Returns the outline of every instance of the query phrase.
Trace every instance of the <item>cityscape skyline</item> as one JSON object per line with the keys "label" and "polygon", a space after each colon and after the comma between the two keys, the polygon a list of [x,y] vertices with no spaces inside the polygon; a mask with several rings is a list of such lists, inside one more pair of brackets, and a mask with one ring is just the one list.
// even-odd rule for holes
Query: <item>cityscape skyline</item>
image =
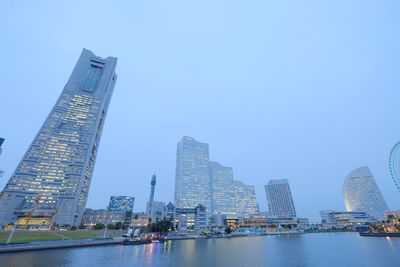
{"label": "cityscape skyline", "polygon": [[[257,199],[262,212],[266,209],[264,186],[269,180],[278,177],[289,179],[297,212],[302,216],[318,219],[318,210],[326,209],[343,210],[342,183],[350,170],[366,164],[370,167],[390,209],[398,209],[399,192],[394,185],[388,164],[390,150],[400,138],[400,130],[396,122],[399,77],[397,19],[395,12],[365,3],[320,3],[311,9],[296,2],[289,11],[282,3],[258,3],[256,12],[247,18],[248,4],[215,6],[206,22],[198,16],[185,16],[205,9],[203,3],[187,3],[186,10],[174,7],[152,7],[148,18],[132,16],[127,10],[150,10],[147,4],[127,4],[123,10],[103,4],[93,5],[82,3],[81,9],[64,3],[39,6],[28,2],[23,10],[15,3],[6,3],[3,10],[4,27],[0,30],[8,41],[3,44],[5,53],[0,75],[4,85],[2,95],[0,135],[6,138],[0,160],[0,169],[6,172],[0,180],[0,188],[4,187],[55,102],[77,59],[77,51],[86,46],[100,55],[113,55],[120,58],[118,88],[114,95],[93,178],[96,182],[91,187],[87,207],[104,208],[110,195],[126,195],[136,197],[135,210],[144,210],[148,196],[148,177],[153,171],[158,174],[157,200],[173,201],[176,144],[181,136],[188,135],[211,144],[213,158],[235,170],[235,176],[247,184],[255,185]],[[109,16],[110,10],[119,15],[115,20],[99,21],[99,27],[87,28],[99,14]],[[371,11],[381,12],[380,20],[371,21]],[[49,17],[59,19],[48,25]],[[96,10],[91,15],[82,10]],[[118,27],[123,23],[129,30]]]}

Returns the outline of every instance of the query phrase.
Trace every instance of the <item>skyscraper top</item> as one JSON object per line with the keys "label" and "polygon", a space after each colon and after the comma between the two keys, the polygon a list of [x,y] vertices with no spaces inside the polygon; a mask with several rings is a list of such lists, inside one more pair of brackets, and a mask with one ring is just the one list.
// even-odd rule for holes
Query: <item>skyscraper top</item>
{"label": "skyscraper top", "polygon": [[152,177],[151,181],[151,185],[154,186],[156,185],[156,176],[155,173]]}
{"label": "skyscraper top", "polygon": [[0,137],[0,147],[1,147],[5,140],[5,139]]}
{"label": "skyscraper top", "polygon": [[275,180],[270,180],[268,184],[272,185],[273,184],[283,184],[288,183],[288,179],[273,179]]}

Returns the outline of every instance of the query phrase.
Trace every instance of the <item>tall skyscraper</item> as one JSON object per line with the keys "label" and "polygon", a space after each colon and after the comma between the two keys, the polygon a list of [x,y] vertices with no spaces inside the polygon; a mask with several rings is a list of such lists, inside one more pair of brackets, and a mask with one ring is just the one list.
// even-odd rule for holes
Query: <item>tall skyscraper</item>
{"label": "tall skyscraper", "polygon": [[209,161],[209,172],[211,187],[211,213],[218,213],[226,215],[246,216],[258,213],[258,206],[256,201],[255,190],[254,186],[248,185],[233,179],[233,173],[232,168],[223,166],[217,162]]}
{"label": "tall skyscraper", "polygon": [[385,202],[382,194],[376,183],[374,178],[368,166],[364,166],[356,169],[351,172],[346,178],[344,183],[343,190],[344,201],[347,211],[356,211],[365,212],[377,219],[380,219],[384,217],[384,211],[387,210],[387,206]]}
{"label": "tall skyscraper", "polygon": [[266,194],[268,205],[269,211],[272,216],[296,217],[295,207],[290,188],[289,184],[287,179],[278,179],[276,180],[270,180],[268,184],[265,187]]}
{"label": "tall skyscraper", "polygon": [[400,190],[400,142],[397,142],[393,147],[390,152],[389,163],[389,168],[391,175],[392,178],[398,190]]}
{"label": "tall skyscraper", "polygon": [[101,58],[94,55],[91,51],[84,49],[69,79],[56,103],[6,185],[0,200],[0,224],[2,225],[16,221],[19,226],[50,225],[54,222],[61,225],[66,224],[77,226],[81,221],[84,212],[101,136],[108,108],[117,78],[115,71],[117,59],[113,57]]}
{"label": "tall skyscraper", "polygon": [[235,214],[235,193],[233,185],[233,172],[231,167],[227,167],[223,166],[217,162],[209,161],[209,173],[211,184],[211,213],[231,214]]}
{"label": "tall skyscraper", "polygon": [[250,215],[253,215],[259,213],[259,210],[258,205],[256,199],[255,191],[255,187],[251,185],[247,185],[239,181],[234,180],[232,185],[234,194],[234,210],[236,214],[237,215],[246,217]]}
{"label": "tall skyscraper", "polygon": [[133,210],[135,197],[123,196],[111,196],[110,199],[108,210],[111,211],[130,212],[134,211]]}
{"label": "tall skyscraper", "polygon": [[209,161],[209,153],[208,144],[199,142],[192,138],[184,136],[177,146],[176,172],[175,183],[175,194],[174,199],[176,208],[194,208],[199,204],[203,204],[207,210],[211,210],[211,190],[208,165]]}
{"label": "tall skyscraper", "polygon": [[146,213],[150,216],[152,215],[152,208],[154,200],[154,195],[156,183],[156,177],[155,173],[152,177],[151,182],[151,187],[150,198],[147,207]]}

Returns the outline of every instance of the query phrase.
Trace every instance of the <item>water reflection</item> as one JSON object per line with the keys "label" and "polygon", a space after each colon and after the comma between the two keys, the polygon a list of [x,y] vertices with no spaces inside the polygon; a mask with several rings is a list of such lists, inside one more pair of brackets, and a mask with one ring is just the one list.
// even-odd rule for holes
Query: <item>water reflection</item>
{"label": "water reflection", "polygon": [[134,246],[111,246],[53,250],[21,253],[0,254],[0,266],[120,266],[279,266],[398,266],[398,262],[400,247],[400,238],[393,238],[389,239],[381,238],[360,237],[355,233],[331,233],[329,234],[313,234],[282,236],[274,236],[220,239],[169,241],[165,243],[156,243]]}

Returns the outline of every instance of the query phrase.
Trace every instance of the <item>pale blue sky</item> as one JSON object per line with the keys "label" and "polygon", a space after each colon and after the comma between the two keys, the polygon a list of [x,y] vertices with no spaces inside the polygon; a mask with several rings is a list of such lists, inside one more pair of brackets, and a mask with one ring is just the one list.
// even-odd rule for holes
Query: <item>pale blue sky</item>
{"label": "pale blue sky", "polygon": [[184,134],[210,144],[210,158],[233,168],[235,178],[256,186],[257,199],[262,210],[266,210],[264,186],[272,178],[289,178],[298,214],[319,220],[318,210],[328,208],[342,210],[344,206],[342,196],[342,184],[347,174],[358,166],[369,165],[391,209],[399,209],[400,195],[390,177],[388,166],[389,150],[400,138],[399,110],[400,90],[400,1],[217,1],[159,1],[0,1],[0,50],[2,61],[0,65],[1,96],[0,113],[0,135],[6,139],[0,165],[6,174],[0,180],[0,187],[4,186],[58,97],[84,47],[103,57],[118,56],[117,72],[119,76],[105,126],[87,207],[104,208],[111,194],[136,196],[135,211],[144,210],[149,195],[151,174],[157,172],[156,200],[173,201],[176,144]]}

